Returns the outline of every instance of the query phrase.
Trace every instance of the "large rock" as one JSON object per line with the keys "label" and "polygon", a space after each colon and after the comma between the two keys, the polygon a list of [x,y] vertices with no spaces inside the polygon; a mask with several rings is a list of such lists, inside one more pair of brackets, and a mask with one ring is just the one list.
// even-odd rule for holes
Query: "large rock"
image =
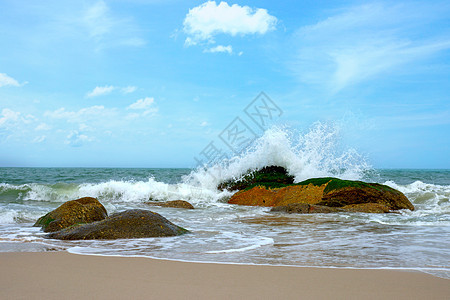
{"label": "large rock", "polygon": [[300,203],[339,208],[350,211],[373,212],[386,212],[404,209],[414,210],[414,207],[404,194],[390,187],[375,183],[369,183],[358,181],[343,180],[329,177],[311,179],[298,183],[279,188],[270,189],[265,187],[259,186],[244,190],[238,192],[231,197],[228,203],[233,204],[274,207],[279,206],[285,206],[295,203]]}
{"label": "large rock", "polygon": [[269,212],[295,213],[300,214],[325,213],[355,212],[374,213],[388,213],[392,211],[386,206],[381,204],[373,203],[367,203],[347,205],[340,208],[320,205],[316,205],[303,203],[293,203],[288,205],[280,206],[274,206]]}
{"label": "large rock", "polygon": [[271,208],[271,212],[296,213],[302,214],[321,213],[331,213],[344,212],[345,210],[343,209],[318,205],[314,205],[303,203],[292,203],[284,206],[278,206]]}
{"label": "large rock", "polygon": [[93,222],[102,220],[107,217],[107,212],[103,205],[95,198],[89,197],[85,197],[79,199],[66,202],[57,208],[38,219],[34,226],[38,227],[40,226],[46,232],[55,232],[73,225]]}
{"label": "large rock", "polygon": [[273,188],[282,187],[288,184],[294,184],[294,177],[288,174],[286,169],[282,167],[276,166],[266,166],[264,168],[247,173],[238,179],[231,179],[221,183],[218,187],[219,190],[223,190],[226,189],[232,191],[237,190],[241,190],[249,188],[256,186],[264,186],[268,188]]}
{"label": "large rock", "polygon": [[104,239],[124,239],[137,238],[158,237],[177,236],[188,232],[187,230],[172,223],[160,215],[151,211],[138,209],[134,209],[114,214],[104,220],[92,223],[67,228],[58,232],[51,233],[45,236],[48,238],[64,240],[81,240]]}
{"label": "large rock", "polygon": [[152,201],[144,202],[147,204],[153,206],[167,207],[176,208],[190,209],[194,209],[194,206],[190,203],[186,201],[182,200],[171,200],[173,201],[161,202],[156,201]]}

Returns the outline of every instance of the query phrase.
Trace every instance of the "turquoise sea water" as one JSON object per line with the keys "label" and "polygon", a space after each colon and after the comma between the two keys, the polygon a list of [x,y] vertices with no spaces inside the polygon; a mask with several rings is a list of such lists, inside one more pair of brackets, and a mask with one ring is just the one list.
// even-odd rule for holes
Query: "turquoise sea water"
{"label": "turquoise sea water", "polygon": [[[0,242],[0,251],[30,251],[65,250],[82,254],[133,255],[193,261],[210,261],[236,263],[313,266],[373,268],[409,268],[422,270],[443,277],[449,277],[450,239],[450,170],[373,170],[366,180],[384,183],[401,190],[415,205],[416,211],[385,215],[356,214],[326,215],[281,215],[269,213],[267,208],[243,207],[225,204],[228,194],[189,184],[187,177],[193,170],[186,169],[40,168],[0,168]],[[88,241],[70,242],[44,239],[40,230],[31,226],[38,217],[55,208],[65,201],[83,196],[97,197],[105,206],[110,213],[131,208],[151,209],[163,215],[173,222],[191,230],[193,234],[179,237],[112,241]],[[196,210],[189,210],[149,207],[143,203],[150,198],[159,201],[178,199],[188,200],[196,206]]]}
{"label": "turquoise sea water", "polygon": [[[351,149],[339,152],[325,131],[315,130],[296,139],[280,130],[269,130],[245,152],[220,164],[194,170],[188,169],[63,168],[0,168],[0,251],[55,251],[62,250],[82,254],[137,256],[190,261],[351,268],[397,268],[418,270],[450,279],[450,170],[377,170],[370,167],[366,160]],[[403,192],[415,206],[415,211],[403,211],[397,214],[342,213],[338,214],[291,215],[270,213],[268,208],[230,205],[226,202],[233,192],[216,190],[217,184],[223,180],[238,177],[250,169],[256,169],[268,165],[284,166],[297,182],[314,177],[334,176],[345,179],[358,179],[386,184]],[[193,233],[177,237],[106,241],[62,241],[45,239],[39,228],[31,227],[37,218],[67,201],[87,196],[97,197],[110,214],[132,208],[150,209],[162,215],[174,223],[190,230]],[[191,202],[197,209],[189,210],[148,206],[145,202],[149,200],[160,201],[183,199]]]}

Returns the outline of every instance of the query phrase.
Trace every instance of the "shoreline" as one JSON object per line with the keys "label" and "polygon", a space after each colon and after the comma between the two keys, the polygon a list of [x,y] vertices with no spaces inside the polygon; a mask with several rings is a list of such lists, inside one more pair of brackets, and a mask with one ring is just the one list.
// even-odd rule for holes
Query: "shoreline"
{"label": "shoreline", "polygon": [[89,298],[104,299],[134,298],[139,299],[159,298],[182,299],[225,299],[241,297],[252,299],[312,299],[382,299],[444,299],[450,296],[450,280],[417,271],[408,270],[374,269],[353,269],[287,266],[249,265],[213,263],[197,263],[137,257],[119,257],[73,254],[61,250],[61,252],[8,252],[0,253],[0,288],[5,299],[24,299],[28,298],[41,299],[55,299],[63,297],[67,299]]}
{"label": "shoreline", "polygon": [[[179,259],[165,258],[154,257],[150,256],[138,255],[116,255],[83,253],[79,253],[72,251],[69,247],[69,249],[57,251],[55,252],[66,252],[70,254],[76,255],[87,256],[106,257],[125,258],[140,258],[145,259],[184,263],[203,264],[209,264],[247,266],[279,267],[299,268],[322,269],[331,269],[354,270],[385,270],[389,271],[410,272],[414,272],[421,273],[435,277],[443,279],[450,280],[450,278],[448,278],[429,273],[426,271],[441,271],[442,269],[425,268],[391,267],[348,267],[342,266],[300,265],[268,264],[244,263],[235,262],[217,261],[200,261]],[[29,252],[22,252],[25,253],[31,253]],[[445,271],[449,270],[445,268]]]}

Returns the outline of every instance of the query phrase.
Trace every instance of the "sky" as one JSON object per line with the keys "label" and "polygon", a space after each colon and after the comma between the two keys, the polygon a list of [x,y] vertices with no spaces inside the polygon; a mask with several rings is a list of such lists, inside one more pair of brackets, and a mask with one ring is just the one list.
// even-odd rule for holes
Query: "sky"
{"label": "sky", "polygon": [[216,148],[224,147],[224,131],[239,123],[256,135],[261,135],[266,127],[260,127],[245,110],[264,92],[266,103],[278,107],[269,123],[306,133],[317,121],[339,127],[339,142],[345,148],[354,148],[376,168],[450,168],[450,1],[207,1],[165,0],[43,1],[0,0],[0,166],[47,167],[193,167],[212,141]]}

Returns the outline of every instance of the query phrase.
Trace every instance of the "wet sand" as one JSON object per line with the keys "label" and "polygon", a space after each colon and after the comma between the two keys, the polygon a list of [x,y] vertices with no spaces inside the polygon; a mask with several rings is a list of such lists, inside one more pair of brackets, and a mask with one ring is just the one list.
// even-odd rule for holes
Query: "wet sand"
{"label": "wet sand", "polygon": [[450,299],[450,280],[436,277],[419,272],[388,270],[360,270],[290,267],[215,264],[180,262],[139,258],[108,257],[75,255],[64,252],[39,252],[35,253],[0,253],[0,299],[228,299],[428,299]]}

